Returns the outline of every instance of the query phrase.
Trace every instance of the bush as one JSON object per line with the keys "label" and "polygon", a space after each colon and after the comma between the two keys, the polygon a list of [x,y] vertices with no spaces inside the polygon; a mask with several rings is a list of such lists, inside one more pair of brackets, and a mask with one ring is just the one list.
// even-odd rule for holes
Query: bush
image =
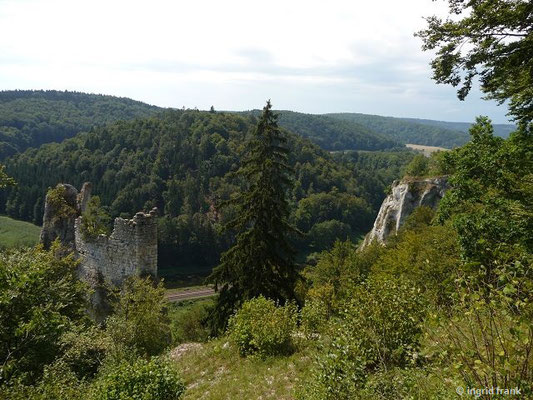
{"label": "bush", "polygon": [[60,361],[72,371],[78,379],[92,379],[97,373],[104,360],[111,350],[111,341],[108,335],[100,328],[96,326],[80,326],[68,332],[61,337],[62,353]]}
{"label": "bush", "polygon": [[56,362],[44,368],[44,373],[38,383],[33,386],[28,386],[20,381],[14,381],[8,386],[0,386],[0,398],[12,400],[75,400],[84,399],[87,397],[80,397],[80,393],[85,393],[88,387],[86,383],[78,380],[70,368],[65,364],[61,362]]}
{"label": "bush", "polygon": [[413,177],[420,177],[424,176],[428,174],[429,166],[429,159],[421,154],[417,154],[407,166],[405,170],[405,175]]}
{"label": "bush", "polygon": [[325,302],[317,300],[309,300],[301,310],[300,316],[301,320],[300,327],[301,331],[306,339],[310,339],[317,338],[327,325],[330,315],[327,305]]}
{"label": "bush", "polygon": [[[442,371],[448,374],[448,379],[459,379],[462,386],[480,388],[487,387],[520,388],[523,396],[533,396],[533,337],[531,289],[518,280],[508,283],[501,291],[493,287],[491,291],[481,290],[467,281],[464,287],[457,290],[458,294],[451,317],[435,315],[427,328],[425,352],[427,357],[435,361]],[[521,298],[516,294],[526,288],[526,298]],[[480,289],[486,289],[489,285],[484,285]]]}
{"label": "bush", "polygon": [[192,303],[183,302],[173,306],[169,312],[172,340],[173,345],[176,345],[187,342],[205,342],[209,338],[210,330],[208,324],[208,318],[211,310],[214,304],[210,298],[209,300],[199,300]]}
{"label": "bush", "polygon": [[123,362],[106,368],[96,382],[90,400],[176,400],[181,397],[185,389],[180,377],[173,363],[169,361],[159,358],[153,358],[148,361],[141,358],[132,363]]}
{"label": "bush", "polygon": [[242,307],[235,315],[230,318],[228,331],[231,339],[237,344],[241,355],[257,354],[261,356],[267,356],[286,353],[290,352],[292,345],[291,334],[296,330],[297,322],[297,308],[295,304],[290,303],[282,307],[276,306],[275,302],[260,296],[244,303]]}
{"label": "bush", "polygon": [[111,232],[111,216],[101,207],[100,198],[97,196],[92,196],[88,202],[87,207],[82,216],[81,231],[85,240],[89,240],[96,239],[100,234],[107,235]]}
{"label": "bush", "polygon": [[166,308],[167,302],[165,298],[165,292],[162,283],[155,285],[150,278],[133,278],[126,281],[114,307],[114,314],[108,318],[106,331],[110,336],[114,351],[123,352],[136,352],[140,355],[158,355],[170,344],[170,327]]}
{"label": "bush", "polygon": [[78,322],[86,319],[86,310],[87,288],[76,276],[76,263],[72,257],[58,259],[53,255],[60,245],[56,242],[49,251],[44,251],[40,248],[4,252],[0,254],[0,344],[0,384],[18,376],[24,376],[25,383],[32,383],[39,379],[45,365],[53,361],[60,350],[60,337]]}
{"label": "bush", "polygon": [[352,399],[365,384],[368,374],[377,370],[386,370],[394,366],[403,367],[414,364],[417,356],[421,331],[421,323],[425,314],[425,303],[420,293],[408,283],[395,280],[371,280],[355,288],[351,299],[344,304],[344,309],[339,318],[335,321],[329,335],[330,341],[322,345],[309,381],[304,386],[299,396],[308,399],[334,400]]}

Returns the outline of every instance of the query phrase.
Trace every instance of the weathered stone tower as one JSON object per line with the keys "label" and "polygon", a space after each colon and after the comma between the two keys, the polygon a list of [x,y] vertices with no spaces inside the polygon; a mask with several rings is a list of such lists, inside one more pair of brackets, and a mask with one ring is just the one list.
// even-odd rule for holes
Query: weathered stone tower
{"label": "weathered stone tower", "polygon": [[75,246],[80,262],[80,275],[88,281],[94,280],[98,275],[106,281],[116,286],[120,286],[127,277],[149,275],[157,277],[157,224],[156,220],[157,210],[153,209],[149,214],[138,212],[133,219],[128,220],[120,218],[115,218],[113,231],[110,236],[101,235],[91,240],[85,239],[81,232],[82,217],[78,217],[75,221]]}
{"label": "weathered stone tower", "polygon": [[92,298],[93,308],[92,313],[97,319],[101,319],[109,311],[106,302],[107,291],[105,288],[108,284],[119,288],[128,277],[150,275],[157,279],[157,208],[152,209],[148,214],[139,211],[132,219],[115,218],[114,228],[110,236],[100,235],[95,238],[86,238],[82,233],[81,227],[83,219],[82,214],[85,210],[91,195],[91,183],[85,183],[79,193],[72,185],[64,184],[59,184],[53,194],[47,194],[41,236],[41,242],[47,249],[56,238],[62,243],[62,254],[73,253],[79,261],[78,273],[80,278],[88,283],[96,291]]}

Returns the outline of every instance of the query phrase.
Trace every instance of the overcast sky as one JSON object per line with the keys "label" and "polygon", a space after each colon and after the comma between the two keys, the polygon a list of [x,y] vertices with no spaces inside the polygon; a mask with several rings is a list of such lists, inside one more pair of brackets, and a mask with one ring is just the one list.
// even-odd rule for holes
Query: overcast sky
{"label": "overcast sky", "polygon": [[370,1],[312,0],[259,1],[251,0],[143,0],[0,0],[0,89],[46,89],[69,90],[124,96],[161,106],[208,109],[212,105],[219,110],[243,110],[263,107],[265,100],[271,97],[274,108],[313,113],[340,112],[357,112],[394,116],[427,118],[454,121],[472,121],[476,115],[487,115],[497,123],[507,123],[506,108],[481,99],[479,91],[473,92],[465,102],[457,101],[454,88],[433,83],[429,64],[431,54],[422,52],[420,39],[412,37],[414,32],[424,27],[423,15],[446,15],[445,1],[424,0],[374,0]]}

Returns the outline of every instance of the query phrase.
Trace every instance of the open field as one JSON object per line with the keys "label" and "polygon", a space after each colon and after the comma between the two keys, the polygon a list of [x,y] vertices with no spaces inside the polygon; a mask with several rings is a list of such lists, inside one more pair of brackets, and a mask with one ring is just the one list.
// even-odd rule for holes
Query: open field
{"label": "open field", "polygon": [[430,154],[439,151],[445,151],[450,149],[448,149],[443,147],[429,146],[413,144],[406,144],[405,146],[414,150],[423,152],[424,155],[428,157]]}
{"label": "open field", "polygon": [[0,216],[0,248],[22,247],[27,246],[33,246],[39,242],[40,227],[27,222],[20,221],[4,216]]}

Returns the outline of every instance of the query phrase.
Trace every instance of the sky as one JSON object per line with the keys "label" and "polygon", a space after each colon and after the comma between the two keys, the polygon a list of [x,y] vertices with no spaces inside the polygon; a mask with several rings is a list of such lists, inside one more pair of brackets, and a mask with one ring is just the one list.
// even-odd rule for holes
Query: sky
{"label": "sky", "polygon": [[473,121],[477,115],[487,115],[496,123],[508,123],[506,107],[481,99],[482,94],[475,88],[465,102],[458,101],[454,87],[434,84],[429,63],[433,54],[421,52],[421,40],[412,34],[425,27],[424,16],[447,14],[446,2],[426,0],[375,0],[371,1],[343,0],[273,0],[267,1],[245,0],[126,0],[0,0],[0,90],[25,89],[71,90],[127,97],[164,107],[208,109],[212,105],[219,110],[244,110],[261,108],[269,98],[275,108],[311,113],[354,112],[401,117],[412,117],[454,121]]}

